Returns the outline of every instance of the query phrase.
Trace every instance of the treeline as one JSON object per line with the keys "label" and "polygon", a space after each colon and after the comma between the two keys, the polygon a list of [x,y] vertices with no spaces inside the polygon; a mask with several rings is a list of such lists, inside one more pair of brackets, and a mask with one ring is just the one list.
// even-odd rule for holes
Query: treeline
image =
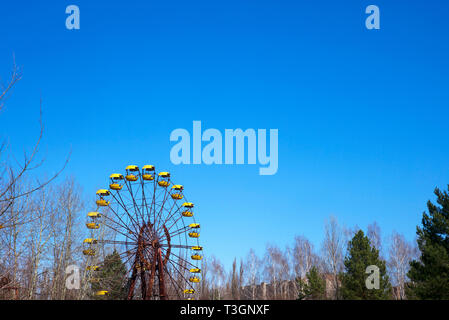
{"label": "treeline", "polygon": [[[66,270],[69,265],[82,265],[84,259],[81,253],[82,238],[85,233],[83,226],[85,221],[81,217],[83,207],[79,188],[72,178],[56,185],[51,185],[14,200],[2,214],[0,218],[8,223],[0,232],[0,299],[77,299],[82,298],[82,291],[68,290],[66,283]],[[21,184],[14,187],[22,188]]]}
{"label": "treeline", "polygon": [[[422,225],[417,228],[417,241],[407,241],[404,236],[395,232],[384,238],[377,223],[370,224],[365,231],[341,226],[334,216],[325,221],[323,241],[317,249],[305,236],[296,236],[291,245],[281,248],[274,244],[267,245],[264,254],[259,256],[251,248],[244,259],[239,261],[235,259],[230,270],[226,269],[216,256],[205,257],[202,267],[202,279],[199,289],[199,299],[407,299],[449,299],[449,199],[448,192],[436,189],[437,203],[428,202],[428,211],[423,214]],[[72,291],[66,285],[68,275],[66,271],[68,266],[76,265],[83,271],[86,265],[85,258],[82,254],[82,241],[87,235],[84,227],[85,213],[80,188],[72,178],[57,184],[53,184],[15,199],[0,215],[1,221],[9,222],[0,231],[0,299],[92,299],[92,288],[82,279],[80,288]],[[371,266],[379,273],[378,288],[369,288],[366,281],[370,275],[366,269]],[[23,181],[13,188],[18,191],[28,188]],[[112,291],[108,298],[124,297],[122,293]],[[120,290],[124,287],[118,283],[116,287]],[[116,261],[119,268],[122,262]],[[374,287],[377,281],[371,281]]]}
{"label": "treeline", "polygon": [[[388,281],[391,298],[405,299],[405,285],[409,280],[407,276],[409,269],[410,262],[418,257],[418,248],[414,243],[406,240],[404,236],[395,232],[388,237],[388,246],[384,248],[380,228],[377,223],[369,225],[366,232],[356,229],[347,229],[340,225],[335,217],[330,217],[325,223],[324,239],[318,249],[304,236],[297,236],[293,239],[293,243],[285,248],[281,248],[274,244],[268,244],[263,255],[259,256],[251,248],[245,258],[239,261],[235,259],[230,270],[227,271],[216,256],[207,257],[203,264],[202,299],[343,299],[344,285],[343,277],[348,273],[351,263],[360,265],[360,283],[363,288],[367,277],[365,273],[366,266],[373,265],[383,268],[382,273]],[[370,257],[365,261],[358,261],[361,257]]]}
{"label": "treeline", "polygon": [[217,257],[211,256],[204,261],[201,294],[202,299],[390,299],[449,299],[449,193],[438,189],[434,192],[437,198],[437,204],[427,202],[428,212],[423,213],[422,226],[417,226],[417,240],[410,242],[402,235],[395,232],[388,236],[385,247],[380,228],[376,222],[370,224],[365,232],[357,228],[348,229],[340,225],[335,217],[328,219],[325,224],[324,238],[320,248],[316,248],[305,236],[296,236],[292,245],[283,249],[273,244],[267,245],[264,255],[258,257],[252,248],[245,258],[238,262],[234,260],[231,270],[227,271]]}

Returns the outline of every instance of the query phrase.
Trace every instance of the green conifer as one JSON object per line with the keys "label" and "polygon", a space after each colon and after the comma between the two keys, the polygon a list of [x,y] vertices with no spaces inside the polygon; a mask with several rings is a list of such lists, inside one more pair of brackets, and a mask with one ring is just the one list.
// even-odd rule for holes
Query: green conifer
{"label": "green conifer", "polygon": [[[386,262],[379,258],[379,252],[375,247],[370,244],[368,237],[364,235],[363,231],[359,230],[348,244],[348,254],[345,259],[344,263],[345,267],[345,272],[341,275],[342,285],[341,291],[344,299],[355,300],[379,300],[391,298],[391,286],[386,270]],[[374,266],[378,270],[379,288],[372,288],[367,285],[368,278],[373,274],[367,273],[368,266]]]}

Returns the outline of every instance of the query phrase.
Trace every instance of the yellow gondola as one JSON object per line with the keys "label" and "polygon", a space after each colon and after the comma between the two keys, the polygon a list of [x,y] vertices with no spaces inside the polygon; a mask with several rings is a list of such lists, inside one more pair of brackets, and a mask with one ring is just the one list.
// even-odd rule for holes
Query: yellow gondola
{"label": "yellow gondola", "polygon": [[108,186],[110,186],[110,189],[118,191],[122,189],[123,186],[117,183],[112,183]]}
{"label": "yellow gondola", "polygon": [[100,267],[95,265],[91,266],[87,266],[86,269],[87,270],[95,271],[99,271],[100,269]]}
{"label": "yellow gondola", "polygon": [[195,292],[195,290],[193,289],[185,289],[184,292],[184,294],[194,294]]}
{"label": "yellow gondola", "polygon": [[200,254],[203,249],[203,247],[201,246],[192,246],[191,248],[193,253],[191,257],[194,260],[202,260],[202,255]]}
{"label": "yellow gondola", "polygon": [[176,192],[171,194],[172,199],[177,200],[181,200],[183,197],[182,193],[183,189],[183,186],[181,185],[174,185],[173,187],[172,185],[172,190],[178,191]]}
{"label": "yellow gondola", "polygon": [[194,260],[202,260],[203,257],[201,255],[197,254],[194,254],[190,257]]}
{"label": "yellow gondola", "polygon": [[127,181],[137,181],[138,179],[139,170],[138,166],[134,165],[130,165],[126,167],[126,171],[127,173],[126,177],[125,177]]}
{"label": "yellow gondola", "polygon": [[106,290],[102,290],[98,291],[94,294],[97,296],[103,296],[108,295],[109,292]]}
{"label": "yellow gondola", "polygon": [[[191,256],[193,260],[199,260],[203,259],[203,256],[200,254],[203,249],[203,247],[199,246],[194,246],[190,248],[190,249],[194,250],[191,252],[193,252],[192,256]],[[199,228],[199,225],[198,226]]]}
{"label": "yellow gondola", "polygon": [[128,174],[130,175],[126,175],[126,180],[129,181],[133,182],[138,180],[138,177],[137,176],[133,174]]}
{"label": "yellow gondola", "polygon": [[96,200],[96,204],[99,206],[107,206],[109,205],[109,201],[105,200],[104,197],[106,197],[110,195],[110,194],[109,190],[105,189],[99,189],[96,193],[98,197],[100,198]]}
{"label": "yellow gondola", "polygon": [[103,199],[98,199],[97,201],[96,199],[96,204],[99,206],[107,206],[109,205],[109,201],[107,201]]}
{"label": "yellow gondola", "polygon": [[83,254],[89,256],[94,256],[96,253],[94,249],[85,249],[87,250],[83,250]]}
{"label": "yellow gondola", "polygon": [[101,214],[98,212],[90,212],[86,215],[89,217],[93,218],[97,218],[101,217]]}
{"label": "yellow gondola", "polygon": [[165,188],[166,186],[167,188],[170,184],[170,182],[163,180],[162,181],[158,181],[158,185]]}
{"label": "yellow gondola", "polygon": [[86,223],[87,228],[90,229],[99,229],[100,225],[95,223]]}
{"label": "yellow gondola", "polygon": [[194,277],[190,277],[189,280],[189,281],[194,283],[198,283],[200,282],[200,278],[199,278],[195,276]]}
{"label": "yellow gondola", "polygon": [[4,227],[1,223],[0,225],[0,229],[3,229]]}
{"label": "yellow gondola", "polygon": [[193,223],[188,226],[192,229],[196,229],[196,230],[192,230],[192,231],[188,233],[189,237],[194,238],[199,238],[200,235],[198,231],[197,230],[199,230],[200,226],[201,225],[197,223]]}
{"label": "yellow gondola", "polygon": [[111,182],[109,186],[111,190],[121,190],[123,186],[120,182],[121,180],[122,182],[124,178],[122,174],[118,174],[116,173],[110,175]]}
{"label": "yellow gondola", "polygon": [[100,196],[101,197],[109,196],[110,194],[109,190],[105,189],[100,189],[98,190],[97,190],[96,194]]}
{"label": "yellow gondola", "polygon": [[150,181],[154,180],[154,177],[150,174],[143,174],[142,177],[142,179],[146,181]]}
{"label": "yellow gondola", "polygon": [[151,174],[155,171],[155,167],[152,165],[146,165],[142,167],[142,179],[148,181],[150,181],[154,179],[153,174]]}
{"label": "yellow gondola", "polygon": [[193,268],[189,270],[191,273],[201,273],[201,270],[198,268]]}
{"label": "yellow gondola", "polygon": [[97,242],[97,239],[89,238],[87,238],[83,240],[83,243],[94,244],[98,243]]}
{"label": "yellow gondola", "polygon": [[184,217],[192,217],[193,215],[193,213],[191,209],[194,207],[194,204],[190,202],[184,202],[182,206],[187,209],[181,213]]}
{"label": "yellow gondola", "polygon": [[170,173],[168,172],[160,172],[158,175],[161,177],[166,178],[170,177]]}
{"label": "yellow gondola", "polygon": [[158,183],[159,186],[164,187],[164,188],[169,186],[170,184],[169,180],[170,178],[170,173],[168,172],[161,172],[157,175],[159,176]]}
{"label": "yellow gondola", "polygon": [[187,217],[191,217],[193,216],[193,212],[188,210],[185,211],[182,212],[182,214],[181,212],[182,216]]}

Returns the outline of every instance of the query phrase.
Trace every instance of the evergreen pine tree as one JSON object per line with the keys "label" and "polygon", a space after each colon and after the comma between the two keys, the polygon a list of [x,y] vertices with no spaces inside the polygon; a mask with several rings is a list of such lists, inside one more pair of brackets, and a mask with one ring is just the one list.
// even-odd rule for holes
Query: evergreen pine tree
{"label": "evergreen pine tree", "polygon": [[[348,254],[345,259],[344,263],[345,267],[345,273],[341,275],[342,283],[341,293],[344,299],[355,300],[370,300],[391,299],[391,285],[388,277],[386,273],[386,262],[379,258],[379,252],[375,247],[371,246],[370,242],[367,236],[365,236],[362,230],[359,230],[348,244]],[[366,281],[370,274],[366,273],[367,267],[373,265],[379,267],[379,289],[367,289]]]}
{"label": "evergreen pine tree", "polygon": [[420,259],[411,262],[408,276],[411,281],[406,288],[406,296],[410,299],[449,299],[449,196],[446,191],[441,192],[437,187],[434,192],[437,197],[437,201],[438,205],[434,205],[430,200],[427,204],[428,214],[424,211],[422,221],[422,227],[417,227],[417,241],[421,254]]}
{"label": "evergreen pine tree", "polygon": [[299,287],[299,291],[298,300],[308,299],[315,300],[322,300],[326,298],[326,285],[325,281],[315,266],[313,266],[306,275],[307,281],[303,279],[296,279]]}
{"label": "evergreen pine tree", "polygon": [[95,283],[91,286],[94,292],[101,290],[107,290],[108,294],[104,296],[96,297],[96,299],[117,300],[121,300],[126,299],[127,295],[126,290],[126,283],[125,279],[126,273],[126,268],[118,252],[116,250],[111,254],[107,255],[101,268],[98,272],[99,283]]}

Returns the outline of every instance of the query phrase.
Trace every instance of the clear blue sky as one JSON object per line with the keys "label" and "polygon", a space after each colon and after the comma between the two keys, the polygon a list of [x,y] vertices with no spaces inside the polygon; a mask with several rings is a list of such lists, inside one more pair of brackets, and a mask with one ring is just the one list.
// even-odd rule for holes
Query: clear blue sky
{"label": "clear blue sky", "polygon": [[[276,1],[272,0],[182,1],[17,1],[2,1],[0,8],[0,73],[5,80],[10,70],[13,51],[24,75],[0,116],[0,136],[8,137],[16,156],[31,147],[38,132],[39,98],[43,97],[46,132],[41,151],[46,160],[41,172],[51,173],[61,166],[71,148],[72,156],[64,175],[74,175],[90,199],[98,188],[108,185],[108,174],[121,170],[128,164],[155,164],[158,169],[172,171],[174,182],[184,184],[187,198],[196,203],[196,215],[202,226],[202,241],[206,254],[214,254],[228,265],[234,256],[241,257],[252,247],[261,255],[266,243],[290,244],[296,234],[303,234],[319,246],[323,236],[323,221],[332,214],[344,225],[365,227],[372,221],[378,221],[386,237],[394,229],[413,239],[427,200],[432,199],[435,186],[445,188],[449,181],[449,5],[447,1],[426,0],[412,1]],[[279,170],[275,176],[258,176],[258,165],[209,166],[203,165],[175,166],[170,163],[170,132],[177,128],[191,129],[193,120],[201,120],[204,128],[254,128],[279,129]],[[371,4],[379,5],[381,13],[381,30],[365,29],[365,7]],[[81,30],[66,30],[65,6],[77,4],[81,11]]]}

